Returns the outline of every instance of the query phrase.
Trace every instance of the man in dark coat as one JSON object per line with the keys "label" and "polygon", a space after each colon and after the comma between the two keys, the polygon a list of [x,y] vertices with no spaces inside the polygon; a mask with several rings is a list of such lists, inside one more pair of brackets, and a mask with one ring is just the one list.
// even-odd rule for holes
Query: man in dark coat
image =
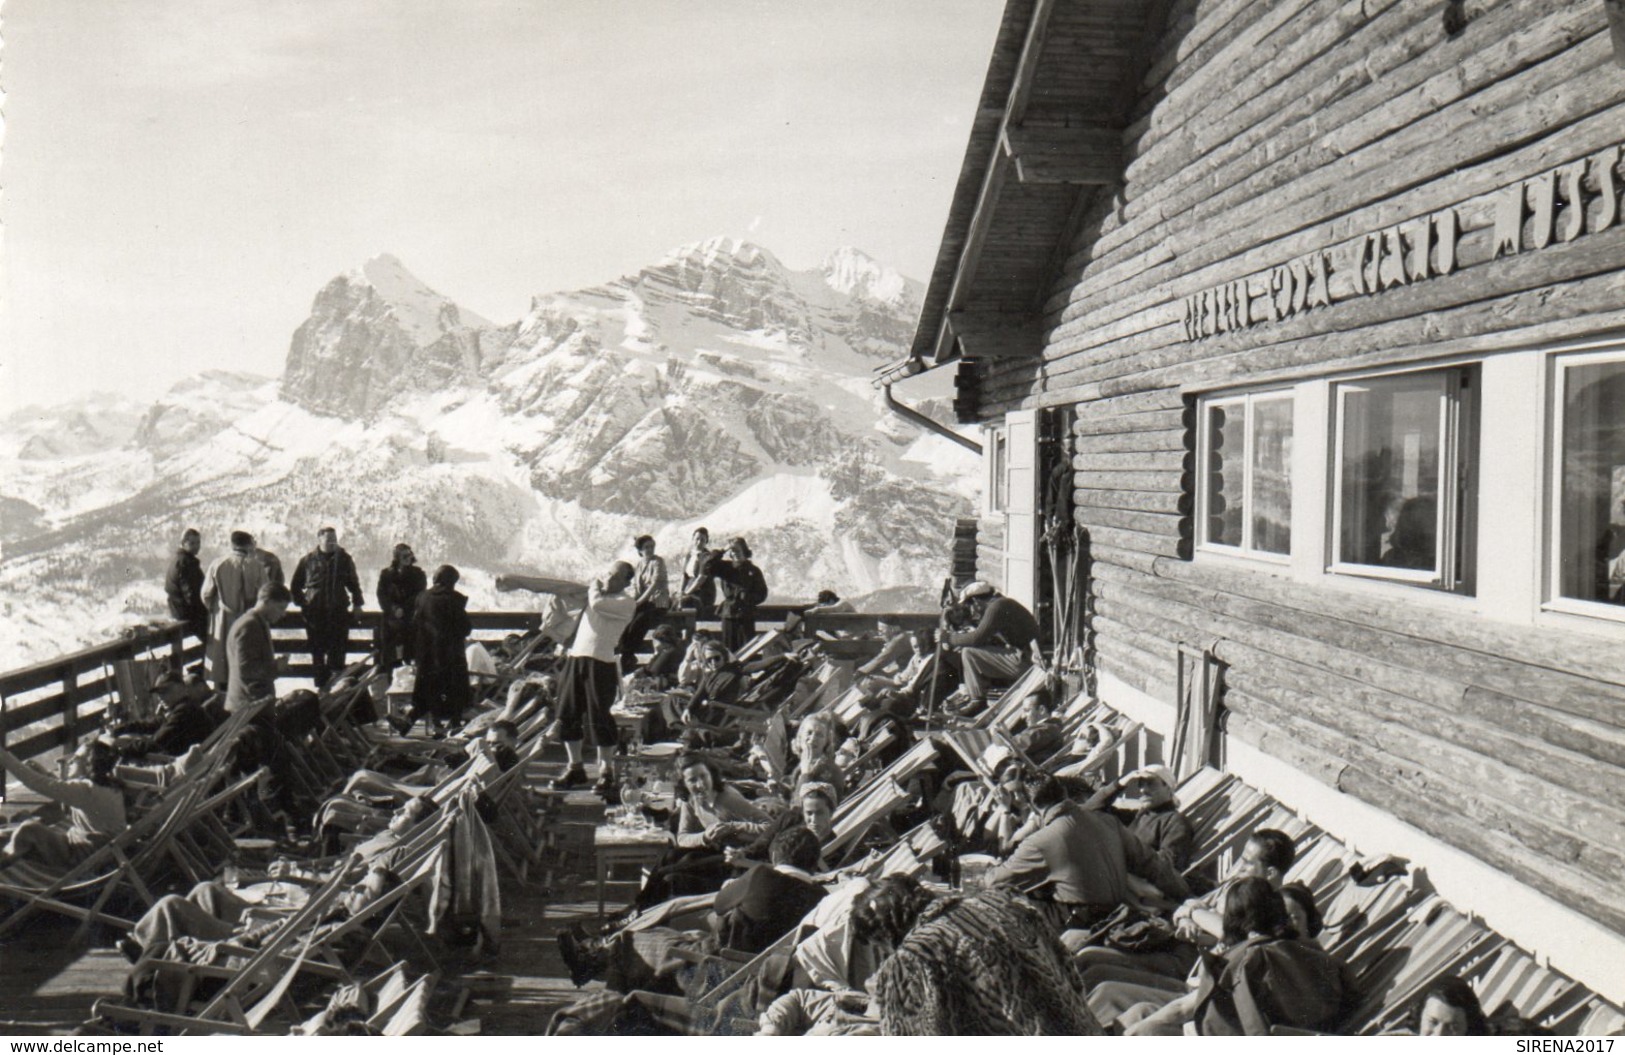
{"label": "man in dark coat", "polygon": [[274,583],[267,583],[259,588],[255,605],[236,619],[226,637],[229,677],[226,705],[227,712],[234,712],[245,708],[254,701],[274,695],[279,666],[272,642],[271,627],[285,615],[291,598],[287,588]]}
{"label": "man in dark coat", "polygon": [[431,587],[418,597],[411,624],[412,647],[417,666],[412,711],[397,728],[404,733],[420,716],[431,715],[437,736],[443,734],[443,725],[459,718],[471,699],[465,644],[473,627],[467,613],[467,597],[454,588],[461,575],[454,566],[441,565],[434,574]]}
{"label": "man in dark coat", "polygon": [[395,545],[391,565],[380,572],[376,592],[377,602],[381,613],[378,652],[380,670],[390,672],[399,662],[410,662],[413,658],[410,623],[418,598],[428,587],[426,572],[416,564],[415,555],[409,545],[403,542]]}
{"label": "man in dark coat", "polygon": [[724,884],[713,903],[718,937],[725,947],[749,954],[759,953],[796,926],[823,898],[827,890],[812,879],[812,871],[818,868],[821,851],[820,839],[806,827],[797,825],[783,830],[772,839],[769,849],[770,864],[754,866],[737,878]]}
{"label": "man in dark coat", "polygon": [[324,526],[318,533],[318,546],[298,561],[290,586],[293,598],[303,611],[314,670],[313,678],[318,688],[325,687],[330,678],[343,670],[346,663],[349,630],[352,620],[350,602],[357,614],[361,611],[364,599],[353,559],[339,544],[336,529]]}
{"label": "man in dark coat", "polygon": [[188,631],[201,642],[206,641],[208,632],[208,609],[201,597],[205,576],[197,555],[201,547],[201,536],[196,528],[187,528],[184,533],[174,558],[166,574],[165,589],[171,618],[186,623]]}

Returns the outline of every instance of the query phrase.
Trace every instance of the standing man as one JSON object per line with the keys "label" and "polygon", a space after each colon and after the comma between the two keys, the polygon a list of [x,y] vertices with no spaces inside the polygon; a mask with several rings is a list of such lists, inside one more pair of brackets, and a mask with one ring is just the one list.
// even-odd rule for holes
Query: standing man
{"label": "standing man", "polygon": [[998,594],[989,583],[979,581],[968,584],[960,597],[977,623],[970,630],[945,634],[946,644],[959,650],[965,688],[969,699],[960,712],[964,716],[976,715],[985,707],[989,688],[995,683],[1008,684],[1021,675],[1028,665],[1027,652],[1031,649],[1034,659],[1039,657],[1037,642],[1039,627],[1032,613],[1018,601]]}
{"label": "standing man", "polygon": [[285,616],[291,599],[290,591],[283,585],[267,583],[259,588],[255,605],[237,619],[230,628],[225,642],[231,676],[225,703],[226,711],[233,712],[245,708],[253,702],[275,694],[280,665],[273,648],[271,627]]}
{"label": "standing man", "polygon": [[627,627],[618,646],[622,675],[637,668],[636,648],[650,630],[660,624],[671,604],[668,573],[664,559],[656,555],[656,544],[653,536],[641,535],[633,541],[639,559],[634,569],[632,590],[636,604],[634,617]]}
{"label": "standing man", "polygon": [[180,543],[164,580],[170,617],[186,624],[187,630],[201,642],[206,642],[208,637],[208,608],[203,601],[202,592],[205,576],[197,556],[201,547],[201,536],[196,528],[187,528],[183,533]]}
{"label": "standing man", "polygon": [[219,691],[225,691],[231,679],[226,638],[236,621],[255,604],[260,588],[269,581],[264,564],[257,557],[254,537],[246,531],[236,530],[230,534],[231,552],[217,559],[208,570],[202,597],[210,612],[211,623],[207,646],[207,657],[210,675]]}
{"label": "standing man", "polygon": [[609,800],[616,790],[611,758],[620,736],[610,710],[616,699],[619,677],[616,648],[635,611],[637,601],[629,589],[635,573],[630,564],[617,560],[602,577],[588,584],[587,601],[562,670],[558,708],[559,735],[565,746],[570,765],[554,786],[561,791],[584,786],[587,781],[583,751],[583,733],[590,728],[599,763],[599,778],[594,791]]}
{"label": "standing man", "polygon": [[357,614],[362,610],[364,599],[353,559],[339,546],[336,528],[324,527],[318,531],[316,548],[301,558],[296,567],[291,585],[292,597],[304,613],[317,688],[324,688],[332,676],[342,671],[345,665],[351,616],[350,603]]}
{"label": "standing man", "polygon": [[681,607],[694,610],[698,619],[710,619],[714,614],[716,595],[716,583],[713,576],[714,566],[721,556],[719,552],[711,549],[708,529],[702,526],[693,531],[691,550],[684,562],[682,586],[679,601]]}

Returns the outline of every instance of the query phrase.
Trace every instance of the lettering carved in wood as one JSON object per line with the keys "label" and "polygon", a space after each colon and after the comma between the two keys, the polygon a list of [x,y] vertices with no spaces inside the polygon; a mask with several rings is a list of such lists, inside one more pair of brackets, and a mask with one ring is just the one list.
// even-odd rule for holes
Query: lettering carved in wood
{"label": "lettering carved in wood", "polygon": [[[1461,263],[1457,252],[1462,221],[1453,207],[1375,230],[1329,249],[1314,251],[1253,275],[1186,297],[1182,321],[1187,340],[1195,340],[1268,322],[1283,321],[1315,309],[1455,272]],[[1616,144],[1588,157],[1563,164],[1500,189],[1493,197],[1493,232],[1487,262],[1607,229],[1621,222],[1621,146]],[[1334,277],[1343,287],[1333,296]]]}

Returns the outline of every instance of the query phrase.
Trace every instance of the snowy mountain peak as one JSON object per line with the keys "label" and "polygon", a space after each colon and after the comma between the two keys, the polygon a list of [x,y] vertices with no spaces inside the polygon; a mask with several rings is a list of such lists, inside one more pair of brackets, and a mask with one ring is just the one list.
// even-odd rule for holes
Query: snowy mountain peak
{"label": "snowy mountain peak", "polygon": [[895,269],[881,264],[862,250],[848,246],[837,248],[826,256],[819,269],[827,284],[836,291],[845,295],[899,307],[909,302],[909,281]]}
{"label": "snowy mountain peak", "polygon": [[393,254],[381,253],[342,276],[349,284],[371,288],[390,308],[395,319],[411,338],[423,346],[440,339],[447,330],[459,326],[486,326],[487,321],[459,308],[455,303],[430,287],[415,275]]}
{"label": "snowy mountain peak", "polygon": [[739,269],[750,270],[767,267],[783,272],[784,266],[770,251],[747,240],[729,236],[713,236],[700,242],[688,244],[669,251],[664,256],[659,266],[691,266],[710,271]]}

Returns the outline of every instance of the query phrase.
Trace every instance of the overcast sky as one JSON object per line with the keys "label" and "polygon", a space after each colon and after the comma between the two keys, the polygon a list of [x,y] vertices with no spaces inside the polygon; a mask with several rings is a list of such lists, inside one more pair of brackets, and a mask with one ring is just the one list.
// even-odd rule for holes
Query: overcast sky
{"label": "overcast sky", "polygon": [[278,374],[292,333],[326,280],[380,252],[392,252],[429,285],[496,322],[518,319],[534,293],[577,288],[635,270],[670,248],[718,233],[752,238],[795,267],[812,266],[832,247],[851,243],[923,280],[932,263],[1003,1],[984,0],[9,0],[4,9],[5,136],[3,165],[6,284],[0,398],[8,408],[108,388],[151,397],[180,377],[210,366]]}

